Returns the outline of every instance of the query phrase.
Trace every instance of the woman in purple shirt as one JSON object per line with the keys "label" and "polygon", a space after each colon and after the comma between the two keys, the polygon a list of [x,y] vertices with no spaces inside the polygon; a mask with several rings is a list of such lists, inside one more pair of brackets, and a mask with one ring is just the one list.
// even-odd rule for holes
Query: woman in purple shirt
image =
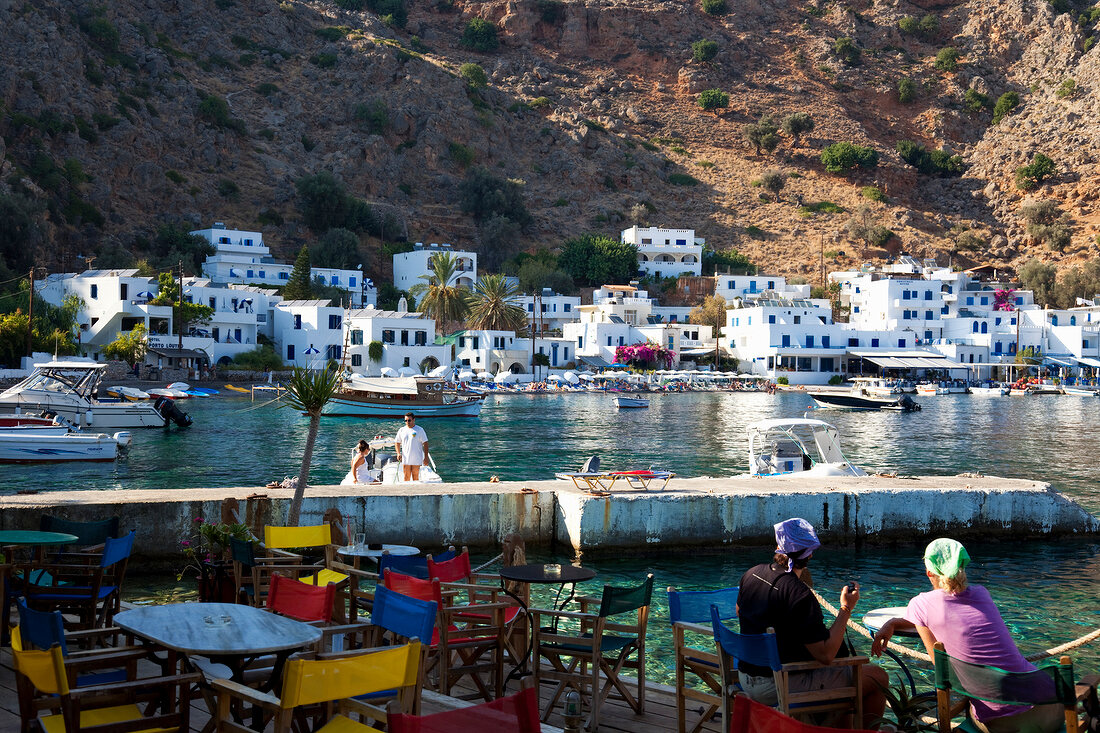
{"label": "woman in purple shirt", "polygon": [[[983,586],[967,586],[965,567],[970,559],[964,547],[955,540],[940,538],[929,544],[924,555],[926,573],[934,589],[918,595],[910,601],[904,617],[891,619],[877,632],[871,652],[878,656],[895,631],[916,629],[931,656],[937,641],[942,642],[948,655],[966,662],[995,667],[1011,672],[1028,672],[1036,669],[1020,653],[988,591]],[[987,733],[1054,733],[1064,722],[1062,705],[1056,704],[1029,706],[1008,705],[971,700],[973,718],[978,727]]]}

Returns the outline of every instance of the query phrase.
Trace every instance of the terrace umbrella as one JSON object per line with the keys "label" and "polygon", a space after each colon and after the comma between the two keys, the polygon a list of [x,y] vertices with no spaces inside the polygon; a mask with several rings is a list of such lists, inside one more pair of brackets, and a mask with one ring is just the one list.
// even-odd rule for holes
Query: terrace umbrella
{"label": "terrace umbrella", "polygon": [[137,293],[135,297],[147,300],[154,298],[155,294],[149,291],[142,291]]}
{"label": "terrace umbrella", "polygon": [[380,371],[381,376],[386,377],[395,377],[399,376],[398,371],[390,367],[383,367]]}
{"label": "terrace umbrella", "polygon": [[477,378],[482,381],[489,381],[493,379],[493,375],[486,371],[482,371],[477,374]]}
{"label": "terrace umbrella", "polygon": [[408,367],[402,367],[398,370],[399,376],[415,376],[420,374],[419,370],[410,366]]}
{"label": "terrace umbrella", "polygon": [[432,370],[428,372],[428,376],[436,378],[445,376],[450,370],[450,367],[445,365],[441,365]]}
{"label": "terrace umbrella", "polygon": [[579,380],[589,381],[593,381],[595,378],[591,375],[586,373],[578,374]]}
{"label": "terrace umbrella", "polygon": [[506,384],[516,379],[516,375],[510,372],[501,372],[494,377],[494,381],[498,384]]}
{"label": "terrace umbrella", "polygon": [[546,379],[549,381],[560,382],[565,380],[561,375],[553,374]]}
{"label": "terrace umbrella", "polygon": [[458,378],[461,381],[469,381],[475,379],[476,375],[471,371],[466,370],[459,373]]}
{"label": "terrace umbrella", "polygon": [[576,384],[580,381],[578,376],[574,371],[569,371],[564,373],[564,379],[571,384]]}

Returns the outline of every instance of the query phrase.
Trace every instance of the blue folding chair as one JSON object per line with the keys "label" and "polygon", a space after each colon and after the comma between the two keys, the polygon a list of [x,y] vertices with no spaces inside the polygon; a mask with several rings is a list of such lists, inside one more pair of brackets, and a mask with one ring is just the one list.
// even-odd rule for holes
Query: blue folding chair
{"label": "blue folding chair", "polygon": [[[389,554],[383,554],[379,559],[379,576],[383,577],[386,570],[421,579],[429,579],[427,560],[426,556],[401,556]],[[452,548],[433,557],[434,562],[442,562],[452,559],[456,556],[456,551]]]}
{"label": "blue folding chair", "polygon": [[[95,656],[109,661],[114,653],[125,650],[104,648],[70,654],[67,641],[71,639],[77,641],[114,634],[117,630],[95,630],[66,634],[63,617],[60,611],[45,612],[32,609],[27,606],[25,600],[20,598],[17,602],[19,617],[19,628],[21,641],[24,648],[32,647],[41,650],[48,650],[55,644],[60,646],[63,656],[66,660]],[[127,672],[136,669],[136,660],[127,655],[123,655],[124,667],[94,674],[76,675],[76,687],[121,682],[127,680]]]}
{"label": "blue folding chair", "polygon": [[[421,641],[421,658],[418,667],[417,693],[414,699],[414,714],[419,714],[420,702],[419,691],[422,687],[430,648],[438,641],[438,634],[435,630],[439,606],[433,601],[426,601],[406,596],[380,584],[375,587],[371,623],[373,628],[372,647],[378,647],[387,644],[401,644],[415,639]],[[398,694],[396,689],[364,696],[373,700]]]}
{"label": "blue folding chair", "polygon": [[106,539],[101,553],[67,553],[59,556],[65,563],[48,563],[38,567],[49,573],[49,582],[29,583],[25,585],[25,594],[29,606],[43,610],[58,610],[79,615],[81,629],[109,627],[120,606],[121,589],[134,542],[135,531],[121,537]]}
{"label": "blue folding chair", "polygon": [[[707,706],[690,731],[696,733],[721,710],[722,692],[719,657],[713,646],[713,634],[710,624],[712,607],[717,607],[721,620],[736,618],[738,587],[707,591],[678,591],[673,587],[668,587],[669,612],[675,646],[676,700],[678,731],[684,733],[688,732],[686,708],[688,700],[702,702]],[[706,649],[687,645],[687,633],[706,636],[711,645]],[[689,686],[686,679],[689,673],[695,675],[702,686]]]}
{"label": "blue folding chair", "polygon": [[[832,665],[823,665],[815,661],[782,663],[780,659],[774,629],[769,628],[766,634],[738,634],[724,627],[718,606],[711,608],[712,630],[718,648],[722,682],[724,691],[722,706],[723,720],[730,720],[732,701],[739,689],[737,682],[737,662],[742,661],[773,670],[779,711],[788,716],[798,716],[822,712],[850,711],[854,708],[855,720],[862,720],[862,666],[870,661],[865,657],[849,657],[835,659]],[[852,685],[830,689],[827,695],[823,695],[821,689],[795,693],[790,690],[790,674],[807,672],[834,665],[852,665]]]}

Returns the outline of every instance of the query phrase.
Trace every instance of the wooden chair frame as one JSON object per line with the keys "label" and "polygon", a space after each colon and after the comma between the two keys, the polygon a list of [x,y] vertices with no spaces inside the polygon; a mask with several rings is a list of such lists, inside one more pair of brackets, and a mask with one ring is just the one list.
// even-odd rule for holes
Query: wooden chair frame
{"label": "wooden chair frame", "polygon": [[[701,715],[689,732],[698,733],[722,708],[723,688],[720,661],[711,626],[700,622],[709,620],[709,608],[706,619],[693,617],[689,620],[677,620],[672,623],[675,657],[677,727],[678,733],[688,733],[687,718],[687,701],[691,700],[706,705]],[[689,646],[686,637],[688,633],[711,638],[712,645],[705,649],[695,646]],[[670,585],[667,589],[670,608],[670,618],[676,617],[673,606],[674,596],[680,592]],[[695,676],[706,689],[698,689],[687,684],[689,674]],[[706,594],[731,593],[736,598],[736,588],[701,592]]]}

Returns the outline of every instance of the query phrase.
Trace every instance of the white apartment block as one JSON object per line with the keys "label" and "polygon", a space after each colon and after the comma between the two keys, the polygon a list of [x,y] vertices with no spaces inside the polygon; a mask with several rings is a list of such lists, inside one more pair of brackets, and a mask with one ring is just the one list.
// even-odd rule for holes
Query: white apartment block
{"label": "white apartment block", "polygon": [[[262,233],[229,229],[221,222],[216,222],[210,229],[196,230],[189,233],[204,237],[216,250],[215,254],[208,256],[202,267],[203,275],[218,284],[238,283],[243,284],[278,286],[285,286],[293,269],[293,263],[280,263],[275,261],[263,239]],[[347,270],[334,268],[312,267],[311,272],[313,279],[320,279],[326,285],[339,288],[347,292],[352,307],[359,307],[368,302],[375,302],[376,290],[370,280],[365,278],[361,269]]]}
{"label": "white apartment block", "polygon": [[[434,320],[416,312],[385,311],[376,309],[351,310],[348,319],[348,354],[344,364],[354,372],[368,376],[378,376],[385,367],[392,369],[413,368],[424,373],[442,365],[450,365],[453,361],[453,350],[451,344],[436,344],[436,325]],[[383,344],[383,356],[380,362],[372,363],[369,358],[369,345],[373,340]]]}
{"label": "white apartment block", "polygon": [[519,375],[528,373],[531,364],[530,349],[531,339],[518,336],[513,331],[487,330],[467,330],[457,333],[456,350],[456,360],[461,367],[476,372],[486,371],[495,375],[505,370]]}
{"label": "white apartment block", "polygon": [[739,298],[745,301],[761,298],[804,299],[810,298],[812,287],[808,284],[788,284],[785,277],[773,275],[719,275],[715,276],[715,294],[730,303]]}
{"label": "white apartment block", "polygon": [[540,295],[521,295],[517,297],[516,304],[524,310],[527,315],[529,329],[535,333],[545,333],[549,331],[560,331],[566,323],[573,322],[579,319],[578,310],[582,299],[578,296],[568,296],[555,293],[547,287]]}
{"label": "white apartment block", "polygon": [[659,277],[666,277],[684,275],[700,276],[702,252],[706,240],[696,237],[693,229],[673,229],[654,227],[640,227],[636,225],[621,231],[621,242],[635,245],[638,250],[638,269],[648,275]]}
{"label": "white apartment block", "polygon": [[450,284],[472,289],[477,280],[477,253],[454,249],[450,243],[441,244],[433,243],[426,245],[421,242],[416,242],[413,251],[393,255],[393,275],[395,288],[406,291],[418,284],[427,283],[423,278],[432,275],[431,259],[438,253],[450,254],[457,259],[456,276]]}

